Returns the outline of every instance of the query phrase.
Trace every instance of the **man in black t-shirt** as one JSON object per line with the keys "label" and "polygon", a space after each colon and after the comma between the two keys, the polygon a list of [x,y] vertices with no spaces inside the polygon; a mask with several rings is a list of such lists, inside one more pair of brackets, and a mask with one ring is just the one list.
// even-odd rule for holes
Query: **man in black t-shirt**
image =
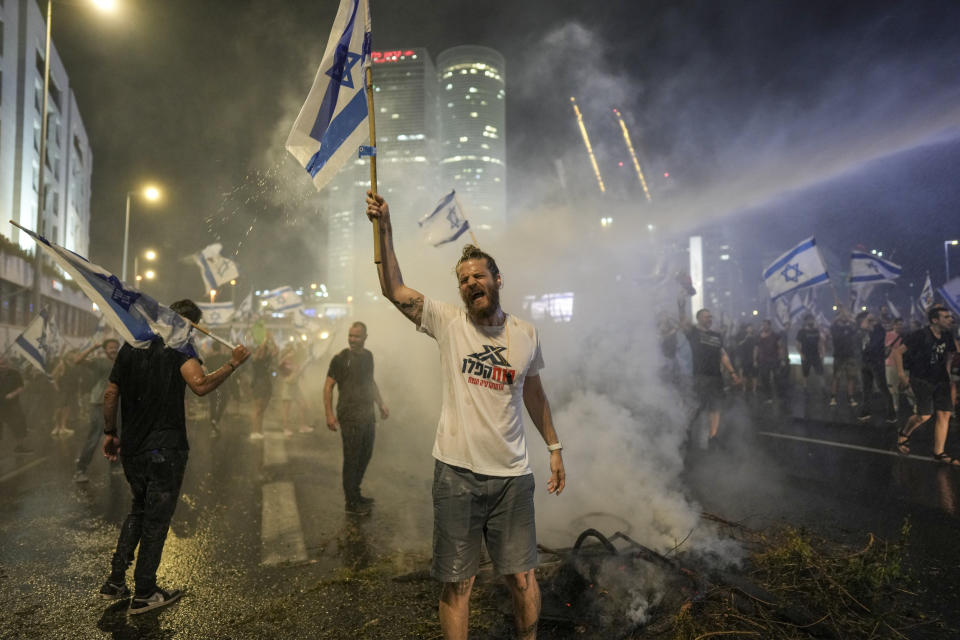
{"label": "man in black t-shirt", "polygon": [[[910,453],[909,441],[913,432],[935,414],[935,424],[933,454],[936,461],[955,466],[960,466],[960,461],[945,452],[945,447],[951,413],[953,408],[950,389],[949,366],[951,355],[958,350],[953,331],[953,315],[942,306],[934,306],[928,312],[929,326],[907,336],[902,345],[895,349],[892,354],[902,386],[911,385],[916,401],[916,414],[909,419],[898,435],[897,449],[904,454]],[[909,375],[906,370],[905,362],[909,364]]]}
{"label": "man in black t-shirt", "polygon": [[833,356],[833,370],[832,393],[829,406],[836,406],[839,383],[841,376],[845,379],[847,390],[847,398],[851,407],[856,407],[858,403],[854,396],[856,377],[858,372],[857,359],[858,348],[856,342],[857,330],[845,308],[840,307],[836,317],[830,328]]}
{"label": "man in black t-shirt", "polygon": [[[379,407],[381,418],[388,419],[389,412],[381,397],[373,376],[374,366],[372,353],[364,348],[367,332],[365,323],[355,321],[348,331],[349,348],[338,353],[331,361],[324,389],[324,403],[327,426],[332,431],[340,430],[343,446],[343,460],[342,477],[346,512],[356,514],[367,514],[374,499],[362,496],[360,486],[368,464],[372,456],[375,434],[374,402]],[[335,385],[338,389],[338,400],[335,415],[332,406],[332,393]]]}
{"label": "man in black t-shirt", "polygon": [[[105,440],[103,446],[104,455],[111,461],[121,458],[125,475],[132,491],[132,508],[122,527],[111,565],[111,574],[99,592],[106,599],[121,599],[131,595],[125,583],[125,574],[134,557],[134,550],[139,546],[135,571],[135,591],[128,613],[137,614],[170,604],[180,598],[181,590],[161,590],[156,583],[156,575],[169,525],[177,503],[188,455],[184,405],[185,388],[188,384],[195,394],[202,396],[214,390],[249,357],[249,351],[243,346],[234,347],[231,360],[215,371],[206,373],[198,357],[169,348],[158,337],[146,348],[139,349],[127,344],[121,348],[114,363],[104,395]],[[182,299],[169,307],[195,324],[203,314],[193,301]],[[117,406],[122,407],[123,423],[119,436],[117,429]]]}
{"label": "man in black t-shirt", "polygon": [[680,311],[680,318],[685,327],[684,331],[691,349],[693,379],[697,405],[692,421],[696,420],[702,412],[706,411],[709,419],[709,431],[708,448],[713,450],[716,446],[720,419],[720,412],[723,395],[723,381],[721,367],[730,374],[735,384],[739,384],[740,380],[732,365],[728,356],[723,347],[722,335],[711,330],[712,322],[712,313],[706,309],[699,310],[696,315],[697,325],[691,325],[684,314],[684,306],[681,302]]}
{"label": "man in black t-shirt", "polygon": [[4,356],[0,354],[0,428],[7,427],[12,431],[15,442],[14,453],[21,454],[32,453],[25,442],[27,432],[25,416],[20,405],[19,395],[23,392],[25,387],[23,378],[18,370],[12,366]]}
{"label": "man in black t-shirt", "polygon": [[801,358],[801,369],[804,380],[808,379],[811,368],[818,374],[822,376],[824,372],[823,363],[823,354],[822,337],[820,331],[815,324],[815,317],[811,314],[806,314],[803,319],[804,323],[797,333],[796,337],[797,345]]}
{"label": "man in black t-shirt", "polygon": [[885,365],[886,356],[885,347],[886,332],[883,327],[872,313],[865,311],[857,315],[856,322],[859,328],[860,349],[861,355],[862,402],[859,420],[864,421],[869,420],[871,416],[871,395],[875,385],[883,399],[886,413],[886,421],[891,424],[896,422],[896,412],[891,394],[886,384]]}

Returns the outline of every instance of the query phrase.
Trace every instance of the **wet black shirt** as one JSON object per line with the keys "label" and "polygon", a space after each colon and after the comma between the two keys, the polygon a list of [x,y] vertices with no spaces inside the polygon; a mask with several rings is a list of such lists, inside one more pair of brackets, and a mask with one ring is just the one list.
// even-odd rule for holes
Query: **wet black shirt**
{"label": "wet black shirt", "polygon": [[821,338],[819,330],[815,328],[801,327],[797,333],[797,340],[800,346],[800,352],[805,359],[818,359],[820,354],[819,346]]}
{"label": "wet black shirt", "polygon": [[955,342],[948,332],[942,332],[940,338],[935,337],[928,326],[906,336],[904,340],[907,351],[904,355],[905,364],[909,363],[910,375],[914,378],[919,378],[929,382],[949,382],[949,377],[945,363],[955,349]]}
{"label": "wet black shirt", "polygon": [[699,375],[721,377],[720,363],[723,344],[723,339],[720,333],[709,330],[705,331],[693,326],[686,330],[685,334],[690,345],[692,357],[692,375]]}
{"label": "wet black shirt", "polygon": [[374,408],[375,394],[373,373],[374,365],[372,353],[365,349],[355,353],[348,348],[337,354],[331,361],[327,376],[336,381],[338,389],[337,416],[339,421],[358,422],[371,422],[375,420]]}
{"label": "wet black shirt", "polygon": [[122,455],[130,456],[162,448],[188,450],[185,419],[184,398],[186,384],[180,371],[181,366],[189,359],[187,355],[164,346],[162,340],[156,339],[145,349],[138,349],[126,344],[120,349],[110,375],[110,382],[117,384],[120,390],[120,402],[123,421],[120,433]]}
{"label": "wet black shirt", "polygon": [[855,327],[852,323],[844,322],[835,322],[830,328],[833,347],[833,354],[834,358],[852,358],[856,356],[856,343],[857,331]]}

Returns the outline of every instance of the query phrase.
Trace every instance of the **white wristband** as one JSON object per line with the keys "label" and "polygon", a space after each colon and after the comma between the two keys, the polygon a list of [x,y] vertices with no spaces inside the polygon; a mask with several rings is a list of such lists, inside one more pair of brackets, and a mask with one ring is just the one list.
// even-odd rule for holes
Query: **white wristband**
{"label": "white wristband", "polygon": [[561,443],[559,441],[556,443],[547,445],[547,449],[551,452],[560,450],[563,448]]}

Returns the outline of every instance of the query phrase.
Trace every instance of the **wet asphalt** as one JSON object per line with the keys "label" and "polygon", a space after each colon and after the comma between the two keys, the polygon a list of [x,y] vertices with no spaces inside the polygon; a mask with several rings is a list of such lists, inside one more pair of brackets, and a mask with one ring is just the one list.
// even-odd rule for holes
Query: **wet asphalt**
{"label": "wet asphalt", "polygon": [[[392,575],[422,572],[430,550],[429,474],[410,475],[384,451],[405,449],[400,431],[381,428],[364,490],[378,499],[371,515],[359,518],[345,513],[340,484],[340,440],[324,428],[284,438],[270,420],[268,441],[250,442],[246,406],[229,410],[218,438],[211,437],[202,402],[191,406],[191,453],[180,504],[174,517],[158,576],[160,585],[185,589],[183,601],[153,614],[127,616],[126,601],[111,604],[96,595],[107,573],[117,533],[129,505],[128,485],[98,455],[90,466],[90,483],[73,483],[73,462],[82,434],[56,439],[34,426],[30,439],[34,454],[12,455],[12,442],[4,435],[0,457],[0,638],[220,638],[359,637],[353,632],[337,633],[350,608],[348,600],[318,601],[315,587],[320,580],[388,561]],[[896,539],[905,518],[911,522],[910,563],[926,603],[955,628],[960,627],[956,594],[960,577],[960,471],[935,464],[928,458],[930,427],[914,440],[914,457],[891,453],[895,429],[878,418],[861,423],[847,406],[830,410],[824,397],[799,393],[789,402],[734,398],[726,409],[722,426],[725,446],[718,452],[701,451],[695,441],[688,452],[685,477],[690,491],[708,512],[756,528],[784,524],[803,527],[855,544],[869,532]],[[279,628],[259,605],[263,602],[289,601]],[[960,448],[960,435],[952,428],[950,442]],[[427,637],[422,631],[388,637]],[[289,489],[277,494],[265,487]],[[375,629],[363,637],[379,637]]]}

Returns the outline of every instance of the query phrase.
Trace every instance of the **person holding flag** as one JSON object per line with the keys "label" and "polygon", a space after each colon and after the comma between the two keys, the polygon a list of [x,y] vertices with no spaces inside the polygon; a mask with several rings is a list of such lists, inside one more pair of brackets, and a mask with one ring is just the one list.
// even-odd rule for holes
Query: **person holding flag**
{"label": "person holding flag", "polygon": [[559,494],[566,485],[562,449],[539,373],[543,366],[537,328],[502,310],[499,295],[503,280],[494,258],[472,245],[467,245],[455,266],[463,308],[430,299],[404,283],[394,250],[389,205],[380,195],[367,191],[367,217],[377,224],[382,261],[377,266],[382,292],[421,331],[439,342],[444,389],[441,414],[434,445],[434,538],[431,574],[443,583],[439,607],[440,624],[445,639],[467,639],[470,595],[479,565],[482,540],[498,574],[504,575],[512,597],[517,638],[536,639],[541,598],[534,571],[538,561],[533,495],[535,487],[524,435],[523,411],[526,407],[550,454],[550,475],[547,492]]}
{"label": "person holding flag", "polygon": [[26,454],[34,452],[26,444],[26,437],[27,433],[26,420],[20,405],[19,396],[25,389],[23,378],[18,370],[12,366],[5,354],[0,354],[0,428],[7,427],[12,431],[15,442],[14,454]]}
{"label": "person holding flag", "polygon": [[[174,603],[183,593],[179,590],[160,589],[156,582],[156,574],[170,522],[177,504],[188,457],[184,396],[186,385],[199,397],[216,390],[249,356],[249,351],[242,345],[234,347],[230,361],[215,371],[206,373],[199,358],[170,347],[158,336],[145,348],[137,348],[128,343],[121,348],[114,363],[104,395],[104,432],[103,453],[111,462],[120,458],[133,496],[131,509],[121,529],[109,576],[99,592],[106,599],[122,599],[130,596],[124,577],[139,544],[134,575],[135,589],[129,608],[129,614],[139,614]],[[182,300],[171,304],[170,309],[194,324],[200,322],[201,312],[192,300]],[[123,430],[118,432],[118,410],[122,406]]]}

